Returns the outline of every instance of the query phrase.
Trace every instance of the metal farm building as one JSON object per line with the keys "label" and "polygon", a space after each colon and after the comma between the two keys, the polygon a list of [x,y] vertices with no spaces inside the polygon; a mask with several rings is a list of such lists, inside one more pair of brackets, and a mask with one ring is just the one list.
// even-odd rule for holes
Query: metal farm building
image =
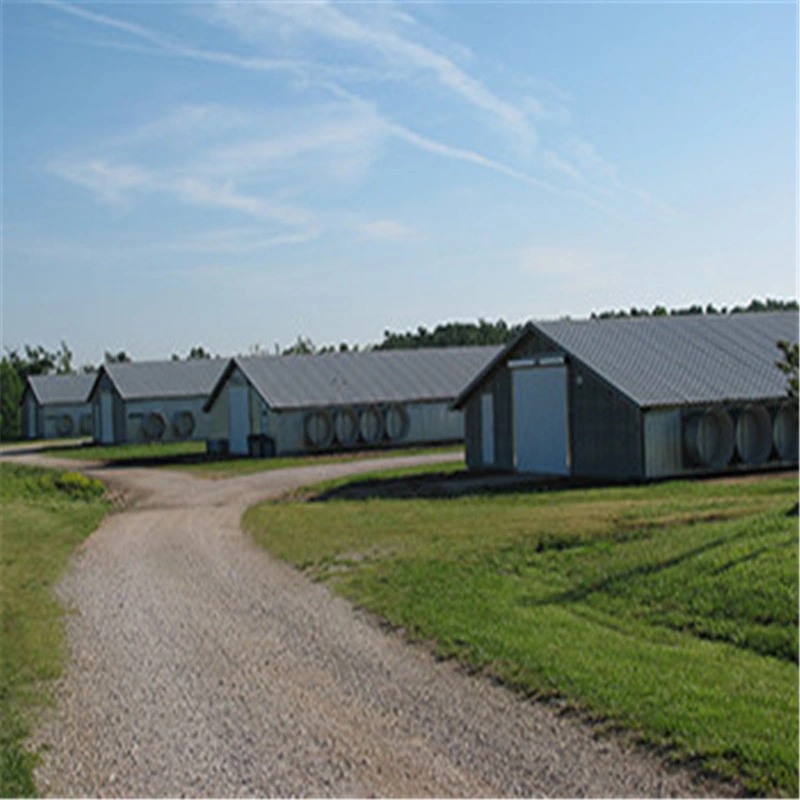
{"label": "metal farm building", "polygon": [[226,359],[196,359],[198,360],[123,363],[103,365],[97,375],[89,397],[93,415],[93,437],[96,443],[117,444],[144,442],[169,442],[206,439],[208,417],[202,409],[210,392],[228,362]]}
{"label": "metal farm building", "polygon": [[88,436],[92,433],[91,407],[88,401],[89,392],[95,379],[95,375],[49,375],[28,377],[21,401],[22,417],[22,435],[28,439],[45,439]]}
{"label": "metal farm building", "polygon": [[312,355],[235,358],[230,362],[214,388],[205,407],[209,414],[208,451],[257,456],[311,453],[357,448],[452,442],[464,440],[463,414],[450,408],[459,391],[500,352],[500,347],[456,347]]}
{"label": "metal farm building", "polygon": [[781,355],[776,345],[779,340],[798,341],[798,312],[784,312],[697,316],[679,316],[530,323],[461,393],[453,407],[466,410],[466,459],[469,467],[612,480],[644,480],[675,476],[702,475],[798,464],[798,404],[787,399],[787,377],[774,365]]}

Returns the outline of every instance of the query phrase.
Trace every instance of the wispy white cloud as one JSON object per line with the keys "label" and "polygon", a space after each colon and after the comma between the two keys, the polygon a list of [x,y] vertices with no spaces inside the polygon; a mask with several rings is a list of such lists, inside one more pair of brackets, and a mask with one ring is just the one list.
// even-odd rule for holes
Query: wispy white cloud
{"label": "wispy white cloud", "polygon": [[574,166],[551,150],[548,149],[543,152],[543,160],[548,166],[574,180],[579,181],[583,181],[584,177],[580,171]]}
{"label": "wispy white cloud", "polygon": [[569,154],[573,162],[577,164],[582,177],[587,176],[595,182],[598,187],[598,191],[608,197],[615,197],[621,192],[642,202],[651,210],[663,216],[672,216],[676,214],[675,210],[667,204],[660,201],[648,192],[623,180],[619,174],[618,168],[604,158],[593,144],[572,133],[567,139],[564,146],[565,151]]}
{"label": "wispy white cloud", "polygon": [[369,220],[356,223],[355,228],[358,235],[363,239],[393,243],[408,242],[417,238],[415,232],[407,225],[397,220],[391,219],[380,219],[378,220]]}
{"label": "wispy white cloud", "polygon": [[616,251],[565,246],[542,246],[538,245],[522,249],[516,255],[517,268],[519,272],[545,279],[553,279],[561,281],[568,281],[581,286],[598,285],[615,273],[625,258],[624,254]]}
{"label": "wispy white cloud", "polygon": [[238,190],[232,181],[213,183],[192,175],[185,175],[164,182],[163,187],[193,204],[221,208],[241,212],[254,218],[277,222],[289,226],[304,226],[314,222],[314,215],[306,210],[267,200],[260,196],[245,193]]}
{"label": "wispy white cloud", "polygon": [[540,180],[472,150],[452,146],[424,136],[404,126],[387,122],[386,127],[387,131],[397,138],[423,151],[454,160],[465,162],[503,174],[520,182],[550,191],[558,191],[557,187],[544,181]]}
{"label": "wispy white cloud", "polygon": [[275,202],[238,190],[232,181],[211,181],[188,173],[163,174],[131,164],[108,163],[98,158],[85,161],[57,161],[50,165],[51,172],[91,191],[104,201],[114,204],[126,204],[133,193],[166,193],[192,204],[236,211],[257,219],[274,222],[287,226],[306,226],[313,223],[314,215],[309,211],[283,203]]}
{"label": "wispy white cloud", "polygon": [[126,202],[130,193],[136,190],[146,190],[152,188],[153,176],[146,170],[132,164],[111,164],[98,158],[85,161],[72,161],[64,160],[52,162],[49,166],[51,172],[88,190],[101,197],[104,201],[114,204],[122,204]]}
{"label": "wispy white cloud", "polygon": [[[389,4],[378,7],[336,6],[330,3],[216,3],[197,12],[205,21],[228,28],[241,39],[266,46],[277,37],[310,37],[357,52],[371,69],[396,69],[410,81],[432,76],[439,85],[482,115],[525,151],[514,158],[496,156],[419,131],[417,123],[394,122],[337,82],[353,65],[327,64],[314,60],[252,56],[197,47],[140,24],[67,3],[41,0],[45,5],[94,25],[144,43],[161,55],[206,61],[238,69],[282,72],[301,80],[292,87],[299,99],[307,88],[322,89],[347,102],[304,108],[302,103],[268,121],[216,106],[184,106],[107,144],[112,148],[136,147],[149,141],[184,138],[180,146],[194,145],[194,162],[188,153],[182,166],[171,166],[172,179],[150,174],[147,167],[116,163],[114,158],[91,158],[60,164],[54,172],[96,193],[108,202],[124,203],[136,190],[157,189],[170,192],[187,202],[236,210],[253,217],[286,221],[299,218],[262,198],[258,180],[270,183],[297,170],[310,177],[311,158],[318,178],[355,182],[365,178],[390,141],[401,141],[427,153],[490,170],[531,187],[570,198],[606,213],[617,213],[618,191],[660,214],[672,211],[641,188],[624,185],[617,170],[590,142],[567,130],[571,97],[549,82],[527,78],[523,81],[542,90],[546,101],[523,94],[511,102],[496,95],[455,60],[472,60],[471,52],[428,31],[404,8]],[[552,144],[538,149],[539,134],[531,119],[556,126]]]}
{"label": "wispy white cloud", "polygon": [[145,122],[112,137],[102,144],[103,149],[109,151],[117,151],[145,146],[151,144],[161,145],[165,142],[179,141],[185,153],[187,146],[211,140],[223,140],[254,121],[252,113],[241,109],[214,103],[201,104],[193,103],[183,103],[152,120]]}
{"label": "wispy white cloud", "polygon": [[163,55],[187,58],[255,71],[289,72],[298,75],[304,74],[303,65],[291,59],[276,59],[260,57],[245,57],[233,53],[194,47],[142,25],[93,11],[58,0],[37,0],[42,4],[61,12],[108,29],[113,30],[149,44],[154,48],[154,52]]}
{"label": "wispy white cloud", "polygon": [[364,24],[352,13],[345,13],[342,9],[327,2],[309,4],[299,3],[237,3],[224,2],[216,4],[214,18],[250,41],[266,32],[272,34],[276,17],[320,38],[361,49],[380,61],[395,64],[418,73],[431,75],[445,88],[474,108],[488,115],[494,125],[500,123],[511,136],[529,152],[535,147],[537,140],[535,128],[517,105],[500,98],[444,54],[388,28]]}
{"label": "wispy white cloud", "polygon": [[573,134],[568,137],[564,145],[564,149],[571,157],[586,173],[615,183],[619,183],[619,176],[616,168],[600,155],[594,145],[578,136]]}
{"label": "wispy white cloud", "polygon": [[269,236],[265,236],[263,230],[251,228],[241,228],[206,231],[191,237],[171,242],[165,242],[158,245],[162,249],[175,252],[232,255],[241,255],[255,253],[279,246],[309,242],[319,237],[320,229],[313,227],[296,232]]}
{"label": "wispy white cloud", "polygon": [[230,175],[286,173],[301,168],[305,171],[310,168],[309,159],[316,159],[313,164],[317,179],[328,177],[350,181],[363,177],[378,156],[386,137],[384,121],[367,105],[323,104],[310,111],[298,110],[281,118],[264,120],[252,126],[245,139],[220,147],[205,156],[205,168],[209,173]]}

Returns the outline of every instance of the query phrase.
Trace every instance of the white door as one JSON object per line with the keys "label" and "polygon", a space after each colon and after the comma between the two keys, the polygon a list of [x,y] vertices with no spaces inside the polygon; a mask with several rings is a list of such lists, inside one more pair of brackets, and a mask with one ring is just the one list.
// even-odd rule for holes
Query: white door
{"label": "white door", "polygon": [[32,439],[36,438],[37,421],[36,418],[36,405],[32,398],[29,397],[27,401],[27,438]]}
{"label": "white door", "polygon": [[112,397],[109,392],[102,392],[100,395],[100,414],[101,418],[100,435],[100,441],[104,444],[110,444],[114,442],[113,427],[113,406]]}
{"label": "white door", "polygon": [[249,414],[248,391],[248,386],[230,386],[228,390],[229,414],[229,443],[230,453],[238,455],[248,455]]}
{"label": "white door", "polygon": [[512,374],[515,463],[517,471],[558,475],[569,475],[567,396],[567,366],[555,366],[537,366],[513,369]]}
{"label": "white door", "polygon": [[481,396],[481,425],[482,447],[482,463],[485,465],[493,465],[495,460],[494,449],[494,426],[493,397],[493,393],[486,393]]}

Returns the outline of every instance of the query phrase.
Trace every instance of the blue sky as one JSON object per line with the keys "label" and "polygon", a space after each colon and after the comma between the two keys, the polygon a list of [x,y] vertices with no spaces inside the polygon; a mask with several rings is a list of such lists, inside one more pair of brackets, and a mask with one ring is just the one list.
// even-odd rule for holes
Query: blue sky
{"label": "blue sky", "polygon": [[69,343],[79,364],[102,360],[103,351],[124,349],[137,358],[165,358],[199,344],[222,355],[287,345],[303,334],[318,344],[379,342],[385,329],[404,330],[455,320],[579,317],[608,308],[715,302],[719,306],[797,294],[797,3],[283,2],[64,3],[3,1],[3,346]]}

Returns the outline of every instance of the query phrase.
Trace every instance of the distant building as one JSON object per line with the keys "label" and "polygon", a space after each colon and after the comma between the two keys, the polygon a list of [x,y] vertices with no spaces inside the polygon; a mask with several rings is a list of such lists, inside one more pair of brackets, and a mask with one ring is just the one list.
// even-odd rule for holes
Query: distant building
{"label": "distant building", "polygon": [[451,404],[463,386],[500,351],[500,347],[456,347],[338,353],[316,355],[233,358],[216,383],[205,407],[209,414],[208,438],[210,451],[244,455],[274,455],[314,453],[349,449],[463,441],[464,429],[462,412],[451,410]]}
{"label": "distant building", "polygon": [[224,359],[197,359],[184,361],[135,362],[107,364],[102,366],[96,376],[89,395],[93,418],[92,434],[95,443],[112,444],[205,440],[207,432],[207,414],[202,410],[209,394],[228,361]]}
{"label": "distant building", "polygon": [[798,465],[798,405],[786,399],[787,379],[774,364],[780,357],[777,340],[798,341],[798,312],[786,312],[656,317],[602,320],[532,322],[475,377],[456,399],[453,408],[465,410],[467,465],[474,468],[603,479],[640,480]]}
{"label": "distant building", "polygon": [[22,436],[28,439],[46,439],[91,436],[92,428],[91,408],[88,402],[88,394],[94,380],[94,375],[70,375],[31,376],[27,378],[21,401],[22,419]]}

